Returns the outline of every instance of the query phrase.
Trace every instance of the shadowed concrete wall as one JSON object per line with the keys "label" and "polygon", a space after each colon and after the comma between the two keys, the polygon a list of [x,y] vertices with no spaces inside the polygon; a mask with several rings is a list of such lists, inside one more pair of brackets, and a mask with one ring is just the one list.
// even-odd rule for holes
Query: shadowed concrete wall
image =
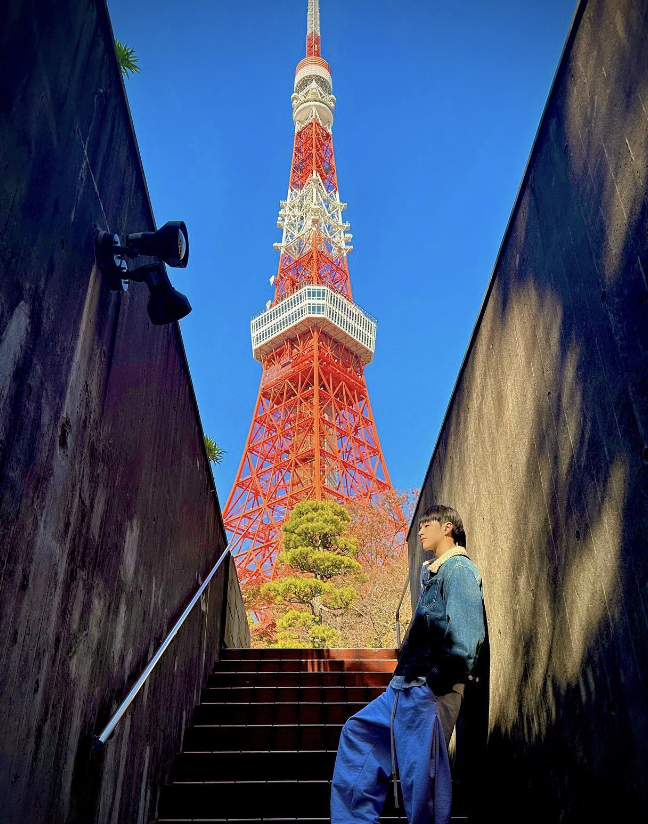
{"label": "shadowed concrete wall", "polygon": [[[114,49],[107,12],[102,0],[12,0],[3,6],[0,43],[0,656],[0,816],[5,822],[146,822],[154,815],[158,789],[181,742],[182,731],[220,647],[226,617],[223,595],[241,599],[235,577],[225,564],[102,753],[90,753],[91,735],[100,730],[224,549],[225,537],[178,325],[152,327],[146,313],[147,287],[133,284],[126,294],[110,294],[94,263],[94,227],[122,233],[155,227]],[[228,634],[244,640],[246,625],[229,627]]]}
{"label": "shadowed concrete wall", "polygon": [[[578,8],[486,297],[431,460],[418,510],[436,501],[456,506],[465,520],[469,552],[483,572],[491,647],[488,759],[472,766],[486,779],[479,805],[502,816],[497,820],[568,821],[632,820],[648,807],[648,693],[648,547],[648,229],[648,3],[634,0],[588,0]],[[409,543],[412,573],[417,575],[423,558],[413,529]]]}
{"label": "shadowed concrete wall", "polygon": [[241,593],[234,561],[230,556],[229,563],[230,567],[225,604],[225,616],[223,640],[223,646],[227,648],[249,648],[251,641],[247,615]]}

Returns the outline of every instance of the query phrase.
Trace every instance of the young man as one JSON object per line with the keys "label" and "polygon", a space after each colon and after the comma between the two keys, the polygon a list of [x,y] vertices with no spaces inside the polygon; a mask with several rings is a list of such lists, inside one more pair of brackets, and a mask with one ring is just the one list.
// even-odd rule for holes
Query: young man
{"label": "young man", "polygon": [[419,520],[419,535],[424,551],[433,556],[423,564],[420,597],[391,682],[384,693],[347,721],[341,733],[331,792],[331,824],[378,824],[391,776],[396,790],[396,771],[399,775],[408,824],[448,824],[451,812],[451,787],[447,748],[460,708],[464,688],[485,635],[481,575],[464,550],[465,535],[460,515],[450,507],[435,505],[425,511]]}

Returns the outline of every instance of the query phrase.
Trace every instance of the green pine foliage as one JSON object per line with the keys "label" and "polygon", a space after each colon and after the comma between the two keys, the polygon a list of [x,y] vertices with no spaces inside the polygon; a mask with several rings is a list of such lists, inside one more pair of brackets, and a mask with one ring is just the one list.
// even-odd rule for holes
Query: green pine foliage
{"label": "green pine foliage", "polygon": [[303,610],[290,609],[277,619],[276,625],[280,629],[292,629],[302,628],[309,629],[315,624],[315,617],[310,613]]}
{"label": "green pine foliage", "polygon": [[348,610],[358,598],[358,593],[354,586],[350,585],[344,586],[335,586],[329,583],[326,586],[323,599],[323,605],[329,609],[334,610]]}
{"label": "green pine foliage", "polygon": [[303,547],[334,552],[354,558],[358,552],[358,540],[347,535],[347,526],[350,521],[350,516],[342,506],[332,501],[304,501],[295,506],[283,527],[284,538],[283,540],[284,552]]}
{"label": "green pine foliage", "polygon": [[290,608],[277,619],[276,647],[321,648],[339,646],[341,642],[340,631],[324,619],[348,611],[358,597],[358,591],[348,579],[350,575],[360,580],[361,567],[355,557],[358,553],[358,541],[346,533],[350,517],[343,507],[333,501],[308,501],[296,504],[283,528],[283,551],[277,560],[293,573],[265,584],[261,589],[261,595],[274,605],[293,604],[299,608]]}
{"label": "green pine foliage", "polygon": [[293,569],[303,573],[312,573],[317,579],[325,580],[338,575],[358,572],[361,568],[359,563],[352,558],[337,554],[333,551],[327,550],[318,550],[302,546],[282,553],[280,560],[285,564]]}
{"label": "green pine foliage", "polygon": [[321,599],[324,591],[324,583],[314,578],[300,578],[295,575],[275,580],[264,585],[261,590],[262,595],[269,595],[275,603],[290,603],[311,606],[317,599]]}
{"label": "green pine foliage", "polygon": [[335,628],[325,623],[313,625],[309,633],[313,648],[333,648],[341,646],[341,633]]}

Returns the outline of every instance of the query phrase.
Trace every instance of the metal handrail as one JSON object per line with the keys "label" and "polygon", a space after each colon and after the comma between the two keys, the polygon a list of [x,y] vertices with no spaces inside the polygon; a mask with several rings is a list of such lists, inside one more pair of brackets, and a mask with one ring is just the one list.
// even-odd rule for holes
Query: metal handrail
{"label": "metal handrail", "polygon": [[409,571],[403,588],[400,600],[398,604],[395,616],[396,624],[396,629],[397,647],[400,651],[401,645],[400,620],[400,611],[410,580]]}
{"label": "metal handrail", "polygon": [[273,300],[270,307],[265,307],[250,315],[250,322],[261,316],[271,309],[277,307],[284,301],[291,297],[306,287],[315,288],[319,288],[323,287],[335,296],[341,297],[357,308],[368,318],[374,323],[378,323],[377,318],[372,315],[365,309],[351,298],[341,292],[336,290],[329,283],[323,283],[301,282],[294,287],[291,291],[284,293]]}
{"label": "metal handrail", "polygon": [[96,747],[103,746],[145,682],[196,603],[230,551],[229,546],[222,554],[191,601],[164,640],[147,666],[126,697],[100,734],[94,736],[93,742]]}

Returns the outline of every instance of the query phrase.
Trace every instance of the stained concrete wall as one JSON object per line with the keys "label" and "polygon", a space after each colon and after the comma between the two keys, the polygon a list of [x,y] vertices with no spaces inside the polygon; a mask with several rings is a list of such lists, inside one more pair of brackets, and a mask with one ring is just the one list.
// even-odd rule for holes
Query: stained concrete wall
{"label": "stained concrete wall", "polygon": [[[204,448],[198,412],[178,326],[152,327],[146,313],[147,287],[135,284],[125,294],[111,294],[95,264],[93,238],[96,227],[122,233],[155,227],[103,0],[11,0],[3,5],[0,43],[0,639],[0,818],[7,822],[138,822],[144,824],[154,815],[158,789],[180,744],[183,727],[198,700],[202,681],[217,656],[225,627],[224,594],[241,599],[235,579],[225,564],[104,750],[91,754],[90,739],[105,723],[226,546],[218,501]],[[245,626],[228,631],[245,639]]]}
{"label": "stained concrete wall", "polygon": [[226,596],[224,607],[225,611],[223,646],[230,649],[234,648],[238,649],[250,647],[251,642],[250,633],[245,606],[242,598],[234,561],[230,556],[229,562],[230,566]]}
{"label": "stained concrete wall", "polygon": [[[590,0],[579,5],[486,296],[426,475],[418,511],[436,500],[457,507],[466,522],[469,552],[483,572],[491,645],[488,757],[473,767],[485,779],[478,806],[498,813],[498,821],[573,822],[634,819],[648,808],[648,625],[648,231],[648,3],[634,0]],[[417,575],[422,559],[413,529],[409,541],[412,572]]]}

